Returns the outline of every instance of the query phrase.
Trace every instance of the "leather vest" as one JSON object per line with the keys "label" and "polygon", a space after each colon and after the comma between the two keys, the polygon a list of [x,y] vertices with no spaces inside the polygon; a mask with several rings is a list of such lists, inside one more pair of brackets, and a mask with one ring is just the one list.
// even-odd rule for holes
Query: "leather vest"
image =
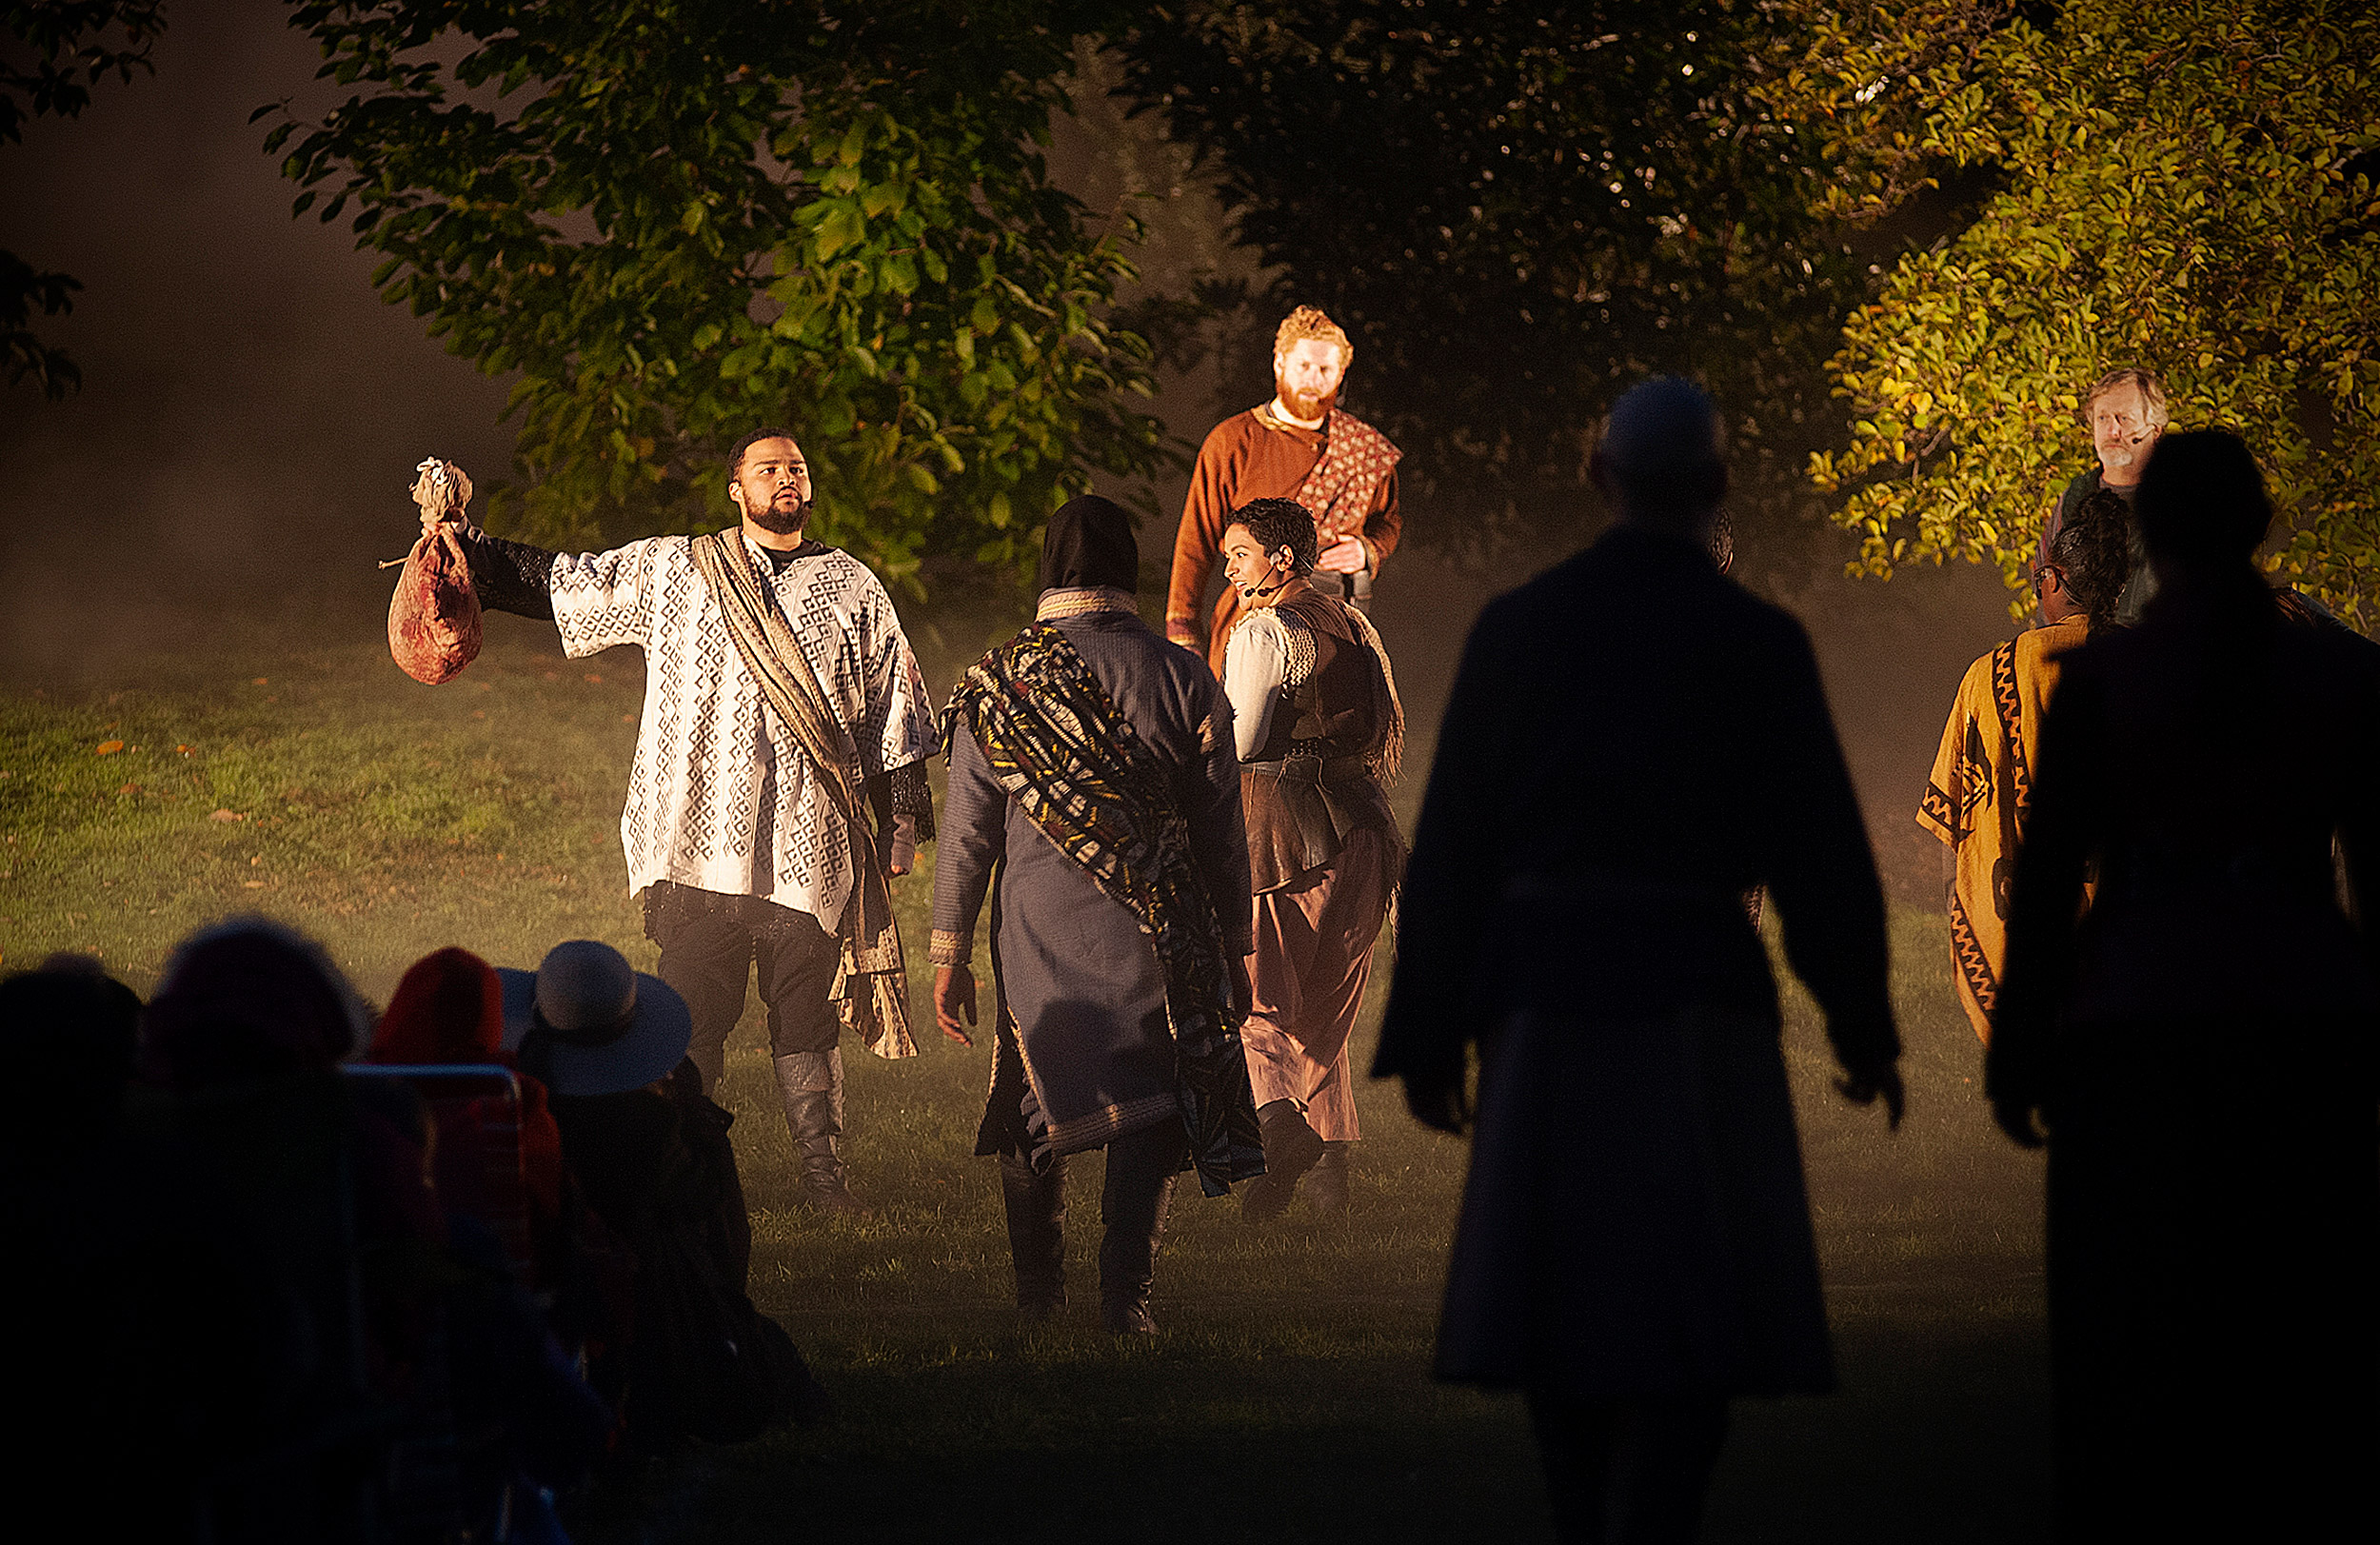
{"label": "leather vest", "polygon": [[1254,891],[1279,888],[1332,862],[1348,834],[1369,828],[1395,831],[1395,817],[1364,760],[1383,730],[1377,720],[1376,673],[1379,670],[1369,650],[1354,639],[1339,602],[1317,595],[1278,608],[1291,640],[1288,678],[1279,689],[1264,743],[1242,766],[1242,795]]}

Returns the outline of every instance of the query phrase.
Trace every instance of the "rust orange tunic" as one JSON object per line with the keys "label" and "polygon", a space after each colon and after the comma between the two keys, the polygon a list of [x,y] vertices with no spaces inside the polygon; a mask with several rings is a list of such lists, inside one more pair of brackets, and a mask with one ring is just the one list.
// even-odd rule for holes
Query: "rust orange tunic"
{"label": "rust orange tunic", "polygon": [[[1168,629],[1184,623],[1205,628],[1204,651],[1212,670],[1220,678],[1227,641],[1243,609],[1239,594],[1226,584],[1205,624],[1199,622],[1205,586],[1218,557],[1231,511],[1258,498],[1294,496],[1315,470],[1327,444],[1322,431],[1305,429],[1274,417],[1269,406],[1236,414],[1210,430],[1198,455],[1176,540],[1167,606]],[[1348,535],[1361,540],[1374,573],[1398,543],[1401,528],[1396,474],[1392,465],[1359,508],[1333,507],[1316,511],[1324,547]]]}

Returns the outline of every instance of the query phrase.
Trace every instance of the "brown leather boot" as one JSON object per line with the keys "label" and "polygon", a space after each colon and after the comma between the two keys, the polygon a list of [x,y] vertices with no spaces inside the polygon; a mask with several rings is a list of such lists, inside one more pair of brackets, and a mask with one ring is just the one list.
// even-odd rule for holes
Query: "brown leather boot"
{"label": "brown leather boot", "polygon": [[1263,1222],[1278,1218],[1289,1209],[1299,1179],[1320,1160],[1326,1146],[1293,1100],[1282,1099],[1269,1102],[1258,1111],[1267,1173],[1246,1183],[1241,1196],[1242,1218],[1247,1222]]}
{"label": "brown leather boot", "polygon": [[1175,1177],[1182,1159],[1184,1138],[1171,1123],[1116,1139],[1107,1146],[1101,1201],[1103,1231],[1099,1256],[1102,1324],[1110,1333],[1130,1336],[1155,1336],[1159,1329],[1147,1307]]}
{"label": "brown leather boot", "polygon": [[1334,1221],[1343,1218],[1348,1210],[1348,1193],[1353,1142],[1333,1139],[1325,1143],[1323,1154],[1301,1184],[1309,1208],[1318,1218]]}

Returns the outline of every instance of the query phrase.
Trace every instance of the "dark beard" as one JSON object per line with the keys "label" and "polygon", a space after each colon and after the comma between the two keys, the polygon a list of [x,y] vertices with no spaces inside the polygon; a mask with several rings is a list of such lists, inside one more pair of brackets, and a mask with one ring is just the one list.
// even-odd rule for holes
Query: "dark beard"
{"label": "dark beard", "polygon": [[747,512],[747,518],[758,527],[774,535],[799,535],[803,530],[810,508],[810,501],[804,500],[789,514],[782,514],[776,510],[773,503],[760,510]]}
{"label": "dark beard", "polygon": [[1278,399],[1293,418],[1308,421],[1322,419],[1336,406],[1339,394],[1337,389],[1327,394],[1293,392],[1278,375],[1276,382]]}

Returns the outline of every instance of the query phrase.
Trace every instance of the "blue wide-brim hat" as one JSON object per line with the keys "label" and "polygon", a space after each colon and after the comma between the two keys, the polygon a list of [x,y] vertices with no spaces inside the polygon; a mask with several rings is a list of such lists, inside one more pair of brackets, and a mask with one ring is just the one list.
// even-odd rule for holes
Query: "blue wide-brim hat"
{"label": "blue wide-brim hat", "polygon": [[555,946],[535,972],[501,967],[506,1050],[517,1053],[543,1015],[549,1054],[543,1076],[551,1094],[563,1098],[614,1094],[641,1088],[668,1075],[685,1058],[691,1040],[691,1013],[680,995],[656,976],[634,971],[615,948],[593,941],[573,941]]}

